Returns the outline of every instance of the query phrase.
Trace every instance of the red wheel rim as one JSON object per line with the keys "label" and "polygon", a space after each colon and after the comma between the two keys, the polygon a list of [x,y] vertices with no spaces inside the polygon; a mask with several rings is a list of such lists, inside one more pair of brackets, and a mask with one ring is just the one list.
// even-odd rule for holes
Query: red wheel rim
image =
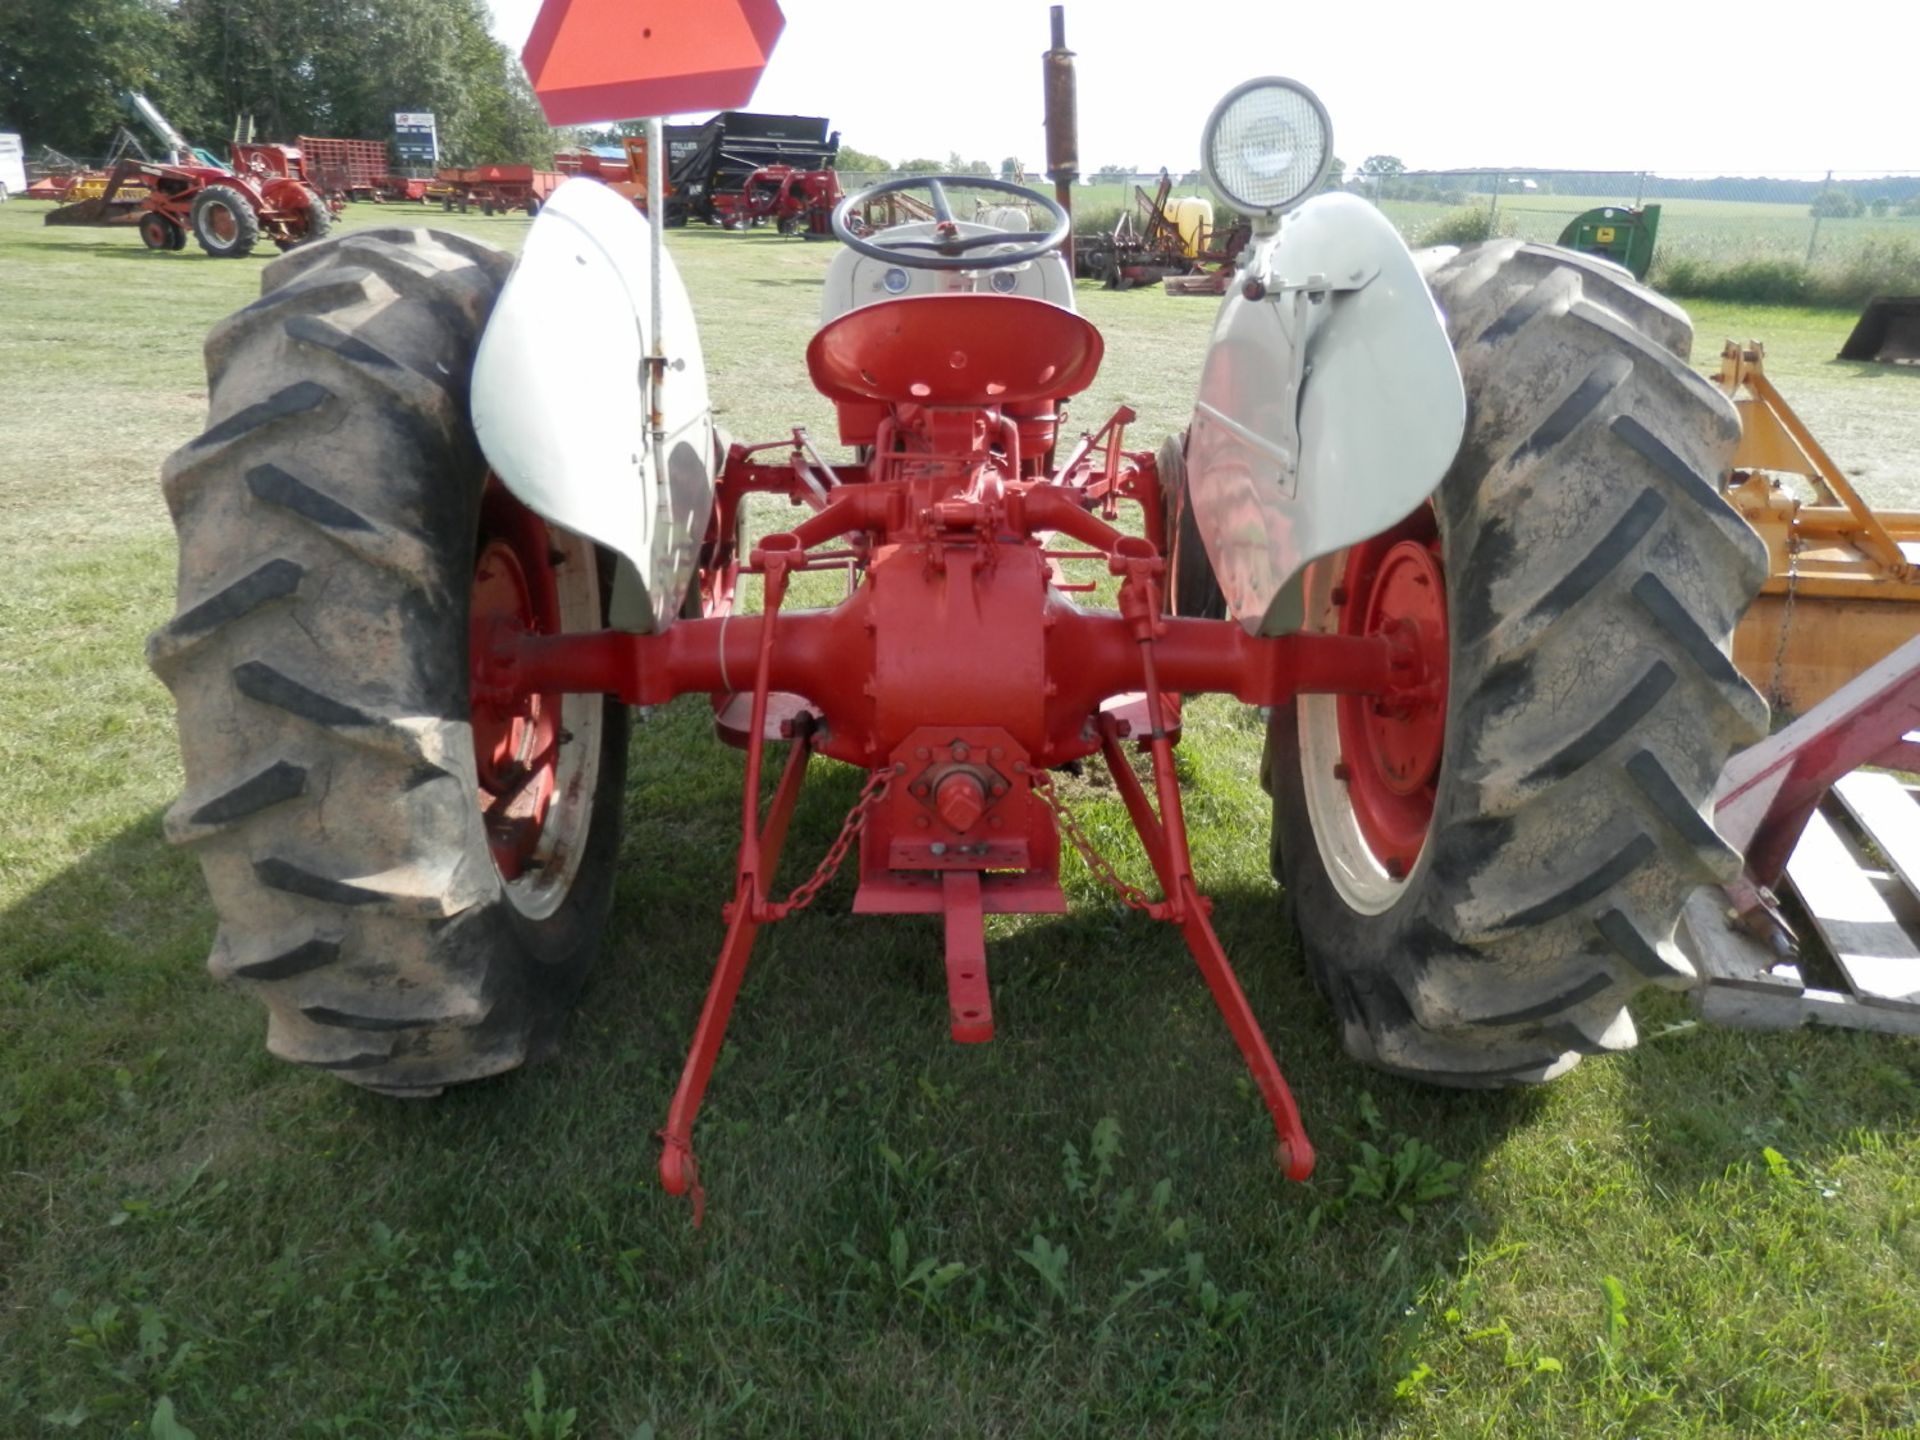
{"label": "red wheel rim", "polygon": [[1416,862],[1431,827],[1444,741],[1449,650],[1446,597],[1437,528],[1431,507],[1424,507],[1398,527],[1351,549],[1337,596],[1341,634],[1393,636],[1398,660],[1421,679],[1416,699],[1391,704],[1373,696],[1340,695],[1336,709],[1342,764],[1354,817],[1362,838],[1387,874],[1402,879]]}
{"label": "red wheel rim", "polygon": [[[502,703],[475,698],[470,710],[480,804],[494,862],[504,880],[513,881],[527,871],[539,845],[554,794],[559,750],[562,695],[541,693]],[[477,656],[496,627],[505,625],[541,635],[560,631],[560,604],[546,524],[491,479],[483,500],[470,603],[471,651]],[[479,697],[479,686],[470,686],[470,693]]]}

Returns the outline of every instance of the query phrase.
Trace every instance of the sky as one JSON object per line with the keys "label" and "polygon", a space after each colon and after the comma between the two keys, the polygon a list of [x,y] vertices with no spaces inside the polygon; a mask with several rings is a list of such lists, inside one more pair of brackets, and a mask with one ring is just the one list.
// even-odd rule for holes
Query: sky
{"label": "sky", "polygon": [[[1312,87],[1331,111],[1337,152],[1353,169],[1369,154],[1394,154],[1413,169],[1476,166],[1656,170],[1669,174],[1816,175],[1823,171],[1920,172],[1920,124],[1912,107],[1920,56],[1920,0],[1750,0],[1735,6],[1696,0],[1594,4],[1579,0],[1480,0],[1447,6],[1382,0],[1288,4],[1267,0],[1067,0],[1066,37],[1077,58],[1081,168],[1197,169],[1200,132],[1215,101],[1242,79],[1285,74]],[[827,116],[847,145],[888,158],[1022,159],[1031,171],[1043,167],[1041,56],[1049,44],[1048,0],[780,0],[787,24],[748,109]],[[492,0],[495,35],[518,52],[542,0]],[[719,0],[630,0],[638,12],[655,5]]]}

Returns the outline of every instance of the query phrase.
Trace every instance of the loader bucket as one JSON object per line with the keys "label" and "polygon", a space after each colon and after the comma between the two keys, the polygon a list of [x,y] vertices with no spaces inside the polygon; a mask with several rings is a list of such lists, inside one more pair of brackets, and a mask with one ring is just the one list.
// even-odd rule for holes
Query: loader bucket
{"label": "loader bucket", "polygon": [[95,197],[56,208],[44,215],[44,224],[70,226],[100,226],[138,223],[143,197],[114,198]]}
{"label": "loader bucket", "polygon": [[1893,297],[1883,296],[1870,299],[1838,355],[1838,359],[1897,364],[1920,364],[1920,296]]}

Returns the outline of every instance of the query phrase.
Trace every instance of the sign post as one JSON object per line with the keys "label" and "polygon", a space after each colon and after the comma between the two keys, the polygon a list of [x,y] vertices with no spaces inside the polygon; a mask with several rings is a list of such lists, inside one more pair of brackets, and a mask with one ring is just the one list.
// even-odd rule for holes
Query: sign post
{"label": "sign post", "polygon": [[401,168],[417,167],[431,169],[438,164],[438,146],[435,114],[428,112],[396,112],[394,116],[397,158]]}

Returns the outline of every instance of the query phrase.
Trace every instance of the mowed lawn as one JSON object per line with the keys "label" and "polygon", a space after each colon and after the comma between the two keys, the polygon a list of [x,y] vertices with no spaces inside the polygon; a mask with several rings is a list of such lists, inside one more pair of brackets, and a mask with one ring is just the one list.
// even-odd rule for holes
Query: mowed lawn
{"label": "mowed lawn", "polygon": [[[143,665],[143,637],[171,613],[175,561],[156,470],[204,418],[201,336],[254,292],[264,263],[144,252],[133,233],[42,229],[39,205],[0,206],[0,1191],[0,1436],[307,1437],[974,1436],[1877,1436],[1920,1431],[1920,1052],[1908,1041],[1841,1034],[1746,1034],[1699,1027],[1671,996],[1640,1004],[1642,1046],[1530,1093],[1437,1093],[1351,1064],[1284,931],[1268,860],[1256,718],[1219,701],[1190,707],[1182,762],[1202,888],[1321,1149],[1317,1176],[1291,1186],[1273,1170],[1267,1117],[1176,934],[1129,913],[1069,859],[1070,917],[992,924],[998,1040],[973,1048],[948,1042],[938,925],[850,916],[844,875],[809,912],[764,931],[697,1136],[709,1204],[703,1230],[657,1187],[655,1141],[721,936],[742,768],[692,700],[664,708],[635,734],[622,877],[600,967],[558,1059],[424,1104],[387,1101],[265,1056],[263,1012],[203,970],[215,923],[192,856],[163,843],[159,819],[181,784],[168,695]],[[736,437],[775,438],[797,423],[833,433],[802,366],[829,246],[694,230],[670,238],[696,300],[716,402]],[[1777,375],[1843,464],[1893,488],[1920,474],[1915,377],[1830,364],[1850,315],[1715,309],[1700,316],[1704,359],[1728,336],[1769,338]],[[1213,313],[1210,301],[1081,289],[1109,356],[1075,428],[1131,404],[1142,449],[1183,423]],[[800,874],[826,849],[857,789],[853,773],[820,763],[788,847]],[[1146,879],[1113,793],[1091,771],[1069,798],[1129,879]],[[444,222],[512,248],[527,222],[355,207],[349,225]]]}

